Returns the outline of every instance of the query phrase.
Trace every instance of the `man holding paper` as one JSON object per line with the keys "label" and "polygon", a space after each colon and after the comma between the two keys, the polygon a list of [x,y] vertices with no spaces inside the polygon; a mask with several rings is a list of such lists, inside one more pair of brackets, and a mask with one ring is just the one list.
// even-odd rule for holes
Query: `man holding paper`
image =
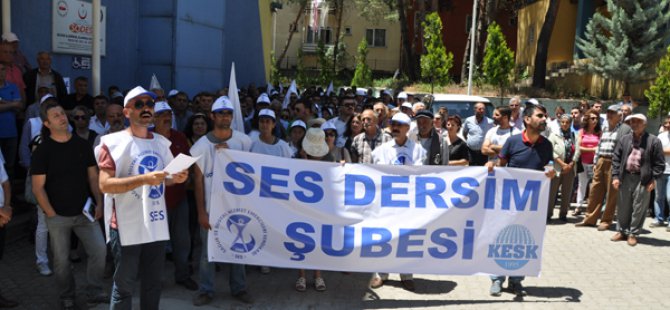
{"label": "man holding paper", "polygon": [[40,206],[45,214],[53,253],[56,284],[60,294],[60,302],[63,309],[74,309],[75,291],[76,287],[69,259],[71,234],[75,233],[83,245],[88,256],[87,265],[87,299],[89,306],[109,302],[109,295],[102,290],[106,250],[102,233],[97,222],[89,220],[82,212],[89,199],[95,202],[94,220],[102,216],[101,194],[98,187],[98,174],[93,151],[87,141],[68,131],[68,119],[64,110],[58,103],[52,102],[41,107],[40,116],[43,123],[43,141],[35,150],[32,155],[31,167],[33,191]]}
{"label": "man holding paper", "polygon": [[132,309],[132,294],[136,278],[141,279],[140,294],[140,309],[158,309],[160,300],[162,276],[164,272],[165,250],[165,241],[169,240],[168,224],[164,191],[166,186],[185,182],[188,176],[186,169],[168,178],[168,173],[162,170],[174,158],[170,150],[170,141],[161,135],[152,133],[148,129],[154,120],[155,94],[139,86],[131,90],[124,99],[124,116],[130,120],[130,127],[125,130],[103,136],[98,159],[100,170],[100,188],[105,194],[105,228],[115,258],[116,268],[113,285],[110,309]]}

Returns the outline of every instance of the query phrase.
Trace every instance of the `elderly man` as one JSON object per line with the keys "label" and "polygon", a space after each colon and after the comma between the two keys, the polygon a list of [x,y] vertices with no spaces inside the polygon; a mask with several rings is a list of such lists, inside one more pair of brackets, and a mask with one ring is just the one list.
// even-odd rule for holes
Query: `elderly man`
{"label": "elderly man", "polygon": [[449,147],[450,143],[448,135],[442,135],[437,132],[433,125],[434,114],[429,110],[421,110],[416,114],[415,121],[417,125],[417,132],[416,136],[411,136],[417,144],[422,146],[426,152],[427,156],[424,165],[448,165],[449,161]]}
{"label": "elderly man", "polygon": [[509,119],[510,126],[517,128],[520,133],[524,128],[523,118],[521,116],[521,100],[519,96],[513,96],[510,100],[508,105],[511,111],[511,115]]}
{"label": "elderly man", "polygon": [[[372,159],[374,164],[391,165],[423,165],[426,160],[427,156],[425,149],[407,137],[411,120],[409,116],[403,113],[397,113],[392,117],[391,126],[393,139],[383,144],[372,152]],[[369,284],[371,288],[380,288],[388,278],[389,273],[374,273]],[[409,291],[415,291],[415,286],[412,274],[400,274],[402,287]]]}
{"label": "elderly man", "polygon": [[350,150],[353,163],[363,163],[372,164],[372,153],[376,148],[392,139],[391,135],[382,130],[377,124],[377,115],[374,111],[367,109],[362,112],[361,117],[363,128],[363,132],[354,137],[352,143]]}
{"label": "elderly man", "polygon": [[627,240],[628,245],[633,246],[637,245],[637,238],[641,232],[650,198],[650,193],[655,189],[656,183],[655,179],[659,178],[663,173],[665,168],[665,160],[661,141],[655,136],[646,132],[647,118],[642,114],[629,115],[632,130],[631,134],[624,135],[614,149],[612,163],[612,188],[619,190],[617,205],[617,232],[610,240],[619,241]]}
{"label": "elderly man", "polygon": [[470,166],[483,166],[487,161],[488,157],[481,152],[486,132],[493,127],[493,120],[485,115],[486,109],[485,104],[481,102],[474,104],[474,108],[475,114],[465,119],[463,126],[462,133],[465,139],[470,152]]}
{"label": "elderly man", "polygon": [[578,227],[583,227],[594,226],[601,214],[601,208],[603,199],[607,193],[607,199],[604,213],[597,228],[600,231],[608,230],[613,220],[616,206],[616,201],[618,194],[618,190],[612,187],[612,157],[618,141],[624,136],[631,132],[631,128],[627,125],[622,123],[618,105],[613,105],[608,107],[607,112],[608,129],[603,132],[597,147],[594,161],[593,176],[591,184],[587,214],[582,222],[575,224]]}
{"label": "elderly man", "polygon": [[42,51],[37,54],[37,61],[38,67],[25,73],[23,76],[23,80],[26,86],[26,103],[32,104],[33,103],[41,98],[38,94],[38,89],[41,87],[47,87],[50,93],[59,98],[64,98],[67,94],[67,90],[62,75],[58,72],[52,69],[52,61],[50,53],[45,51]]}

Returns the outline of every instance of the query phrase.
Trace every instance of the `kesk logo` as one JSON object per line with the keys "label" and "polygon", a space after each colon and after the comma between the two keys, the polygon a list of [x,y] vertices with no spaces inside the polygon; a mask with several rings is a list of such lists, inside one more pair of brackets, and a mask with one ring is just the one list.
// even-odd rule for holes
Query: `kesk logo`
{"label": "kesk logo", "polygon": [[253,211],[242,208],[238,208],[227,211],[219,217],[213,230],[216,246],[223,253],[228,253],[233,257],[237,259],[242,259],[249,255],[255,256],[262,250],[267,242],[267,227],[261,218]]}
{"label": "kesk logo", "polygon": [[[139,161],[138,170],[138,174],[144,174],[156,171],[158,167],[159,160],[157,156],[149,155],[143,158]],[[150,198],[155,199],[159,198],[163,195],[164,187],[163,183],[156,186],[150,186],[150,190],[149,195]]]}
{"label": "kesk logo", "polygon": [[493,259],[501,267],[507,270],[516,270],[521,268],[527,264],[531,259],[538,259],[537,252],[539,247],[536,243],[529,229],[522,225],[514,224],[506,227],[499,232],[494,244],[489,244],[488,257]]}

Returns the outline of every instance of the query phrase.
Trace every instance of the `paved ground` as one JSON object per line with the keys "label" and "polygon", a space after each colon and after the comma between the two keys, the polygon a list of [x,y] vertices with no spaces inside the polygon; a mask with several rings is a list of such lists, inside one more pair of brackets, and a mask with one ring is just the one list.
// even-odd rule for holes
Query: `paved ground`
{"label": "paved ground", "polygon": [[[667,280],[670,276],[670,233],[661,228],[647,229],[636,247],[630,247],[624,242],[615,243],[608,240],[614,231],[599,232],[594,228],[575,228],[572,224],[577,220],[570,218],[571,224],[553,223],[547,226],[542,273],[541,278],[527,278],[525,282],[529,296],[517,301],[512,294],[506,293],[499,297],[491,297],[488,293],[490,282],[486,276],[458,277],[448,276],[416,275],[417,293],[406,292],[394,280],[378,290],[367,289],[368,274],[347,275],[337,272],[324,272],[329,291],[320,293],[311,289],[302,294],[293,289],[296,271],[273,269],[270,275],[261,275],[255,267],[248,267],[249,289],[256,301],[251,307],[232,300],[228,291],[225,267],[217,276],[217,287],[219,292],[210,306],[199,309],[379,309],[422,308],[489,309],[493,307],[507,309],[670,309],[670,300]],[[21,302],[19,309],[58,309],[53,277],[42,277],[35,271],[33,248],[25,235],[7,243],[5,256],[0,264],[0,286],[4,295]],[[175,285],[172,276],[172,264],[168,262],[161,305],[161,309],[190,309],[193,293]],[[85,263],[74,264],[79,287],[85,282]],[[78,304],[85,310],[84,300],[77,300]],[[93,309],[106,309],[109,305],[99,305]]]}

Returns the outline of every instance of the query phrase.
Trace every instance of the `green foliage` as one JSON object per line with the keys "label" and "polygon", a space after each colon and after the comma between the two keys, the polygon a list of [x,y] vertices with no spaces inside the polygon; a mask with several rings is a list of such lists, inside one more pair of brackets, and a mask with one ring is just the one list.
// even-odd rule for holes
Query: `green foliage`
{"label": "green foliage", "polygon": [[583,69],[588,72],[598,74],[611,79],[622,81],[628,84],[653,76],[653,66],[664,53],[670,34],[667,28],[670,21],[670,0],[607,0],[607,15],[596,13],[587,25],[585,37],[577,40],[577,46],[590,61],[583,65]]}
{"label": "green foliage", "polygon": [[271,64],[270,73],[270,83],[275,86],[279,85],[281,79],[281,75],[278,66],[277,66],[275,57],[274,52],[271,52],[271,61],[270,66]]}
{"label": "green foliage", "polygon": [[360,15],[367,20],[372,22],[377,23],[383,20],[392,21],[398,21],[397,0],[353,0]]}
{"label": "green foliage", "polygon": [[299,48],[298,51],[297,56],[296,75],[295,79],[297,84],[300,85],[308,85],[307,82],[307,78],[305,70],[303,63],[303,53],[302,48]]}
{"label": "green foliage", "polygon": [[328,85],[333,78],[333,72],[332,65],[333,67],[332,57],[327,57],[327,49],[324,44],[322,40],[319,40],[317,48],[317,54],[319,66],[320,72],[319,70],[318,83],[320,85]]}
{"label": "green foliage", "polygon": [[356,67],[353,79],[352,78],[351,84],[352,86],[365,87],[372,85],[372,71],[366,62],[368,50],[367,39],[363,38],[360,43],[357,50],[358,54],[356,58]]}
{"label": "green foliage", "polygon": [[654,117],[660,114],[663,114],[670,110],[670,47],[669,47],[665,56],[661,60],[659,65],[656,70],[657,78],[651,87],[645,91],[645,95],[649,100],[650,105],[648,113],[650,117]]}
{"label": "green foliage", "polygon": [[442,23],[438,14],[434,12],[427,15],[425,21],[421,23],[424,34],[424,40],[425,54],[421,55],[420,63],[422,79],[431,85],[431,92],[432,94],[434,85],[443,86],[449,83],[449,71],[453,64],[453,55],[451,52],[447,53],[442,40]]}
{"label": "green foliage", "polygon": [[503,33],[499,25],[494,22],[489,25],[487,30],[488,34],[487,38],[483,63],[483,68],[484,80],[489,84],[496,86],[499,90],[500,97],[503,98],[505,89],[509,86],[511,76],[514,71],[514,52],[508,46]]}

